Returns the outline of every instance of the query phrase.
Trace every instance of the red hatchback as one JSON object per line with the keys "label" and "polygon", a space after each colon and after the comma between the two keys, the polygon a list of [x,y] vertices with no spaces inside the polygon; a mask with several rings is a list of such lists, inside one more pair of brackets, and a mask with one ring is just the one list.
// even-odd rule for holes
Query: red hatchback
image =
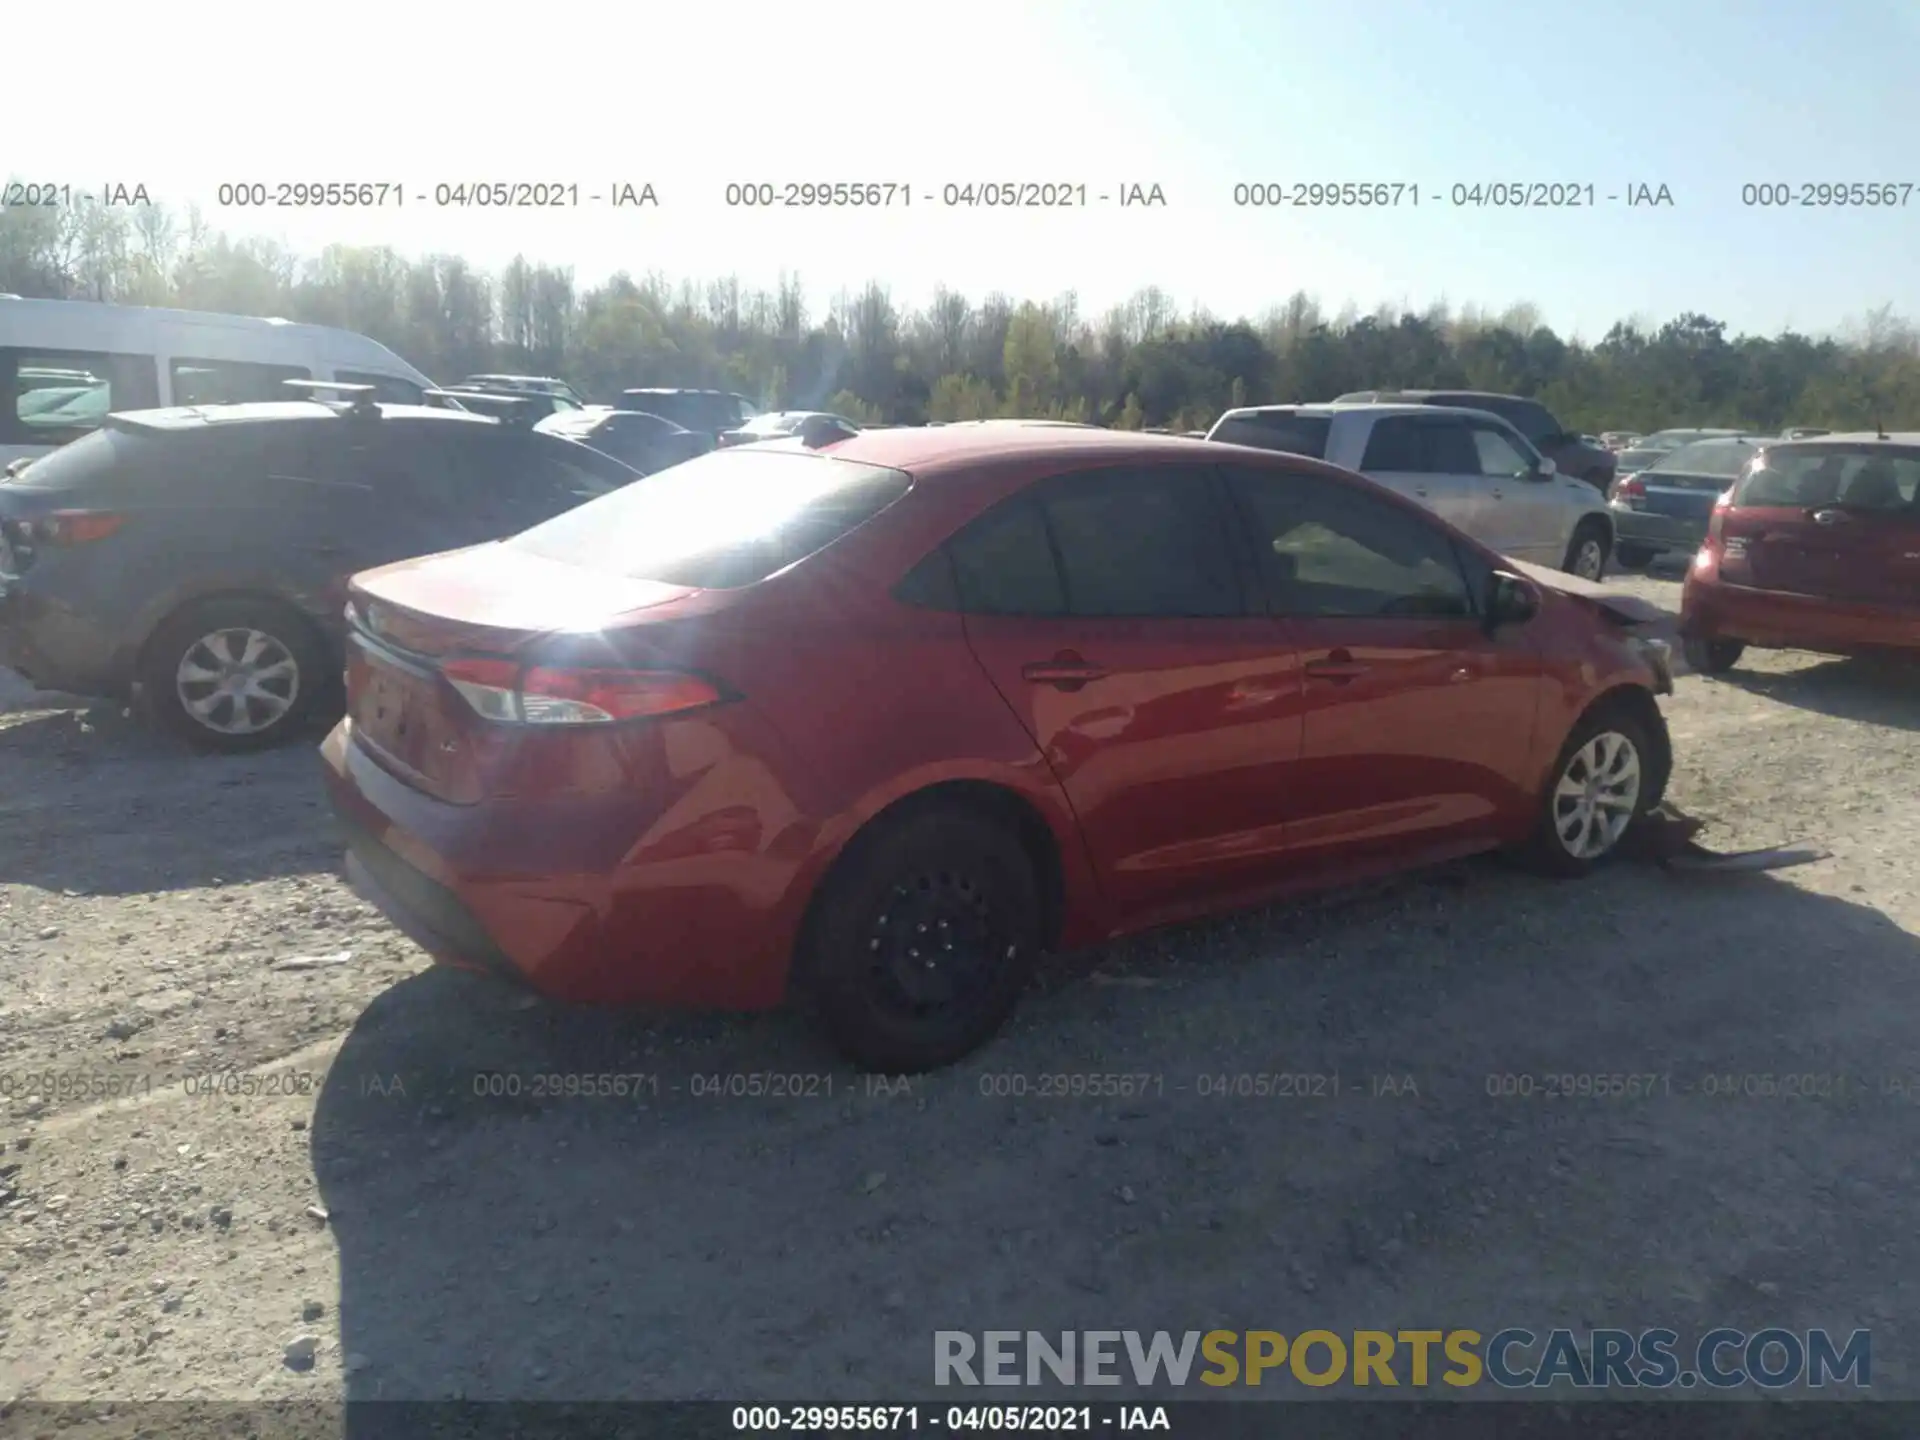
{"label": "red hatchback", "polygon": [[522,980],[557,999],[735,1008],[801,1003],[856,1064],[889,1072],[927,1069],[968,1054],[1002,1024],[1044,952],[1494,847],[1519,846],[1551,872],[1579,875],[1606,857],[1663,791],[1671,759],[1656,695],[1670,689],[1660,643],[1635,637],[1632,616],[1521,575],[1428,512],[1348,472],[1299,457],[1179,438],[1013,424],[867,431],[824,452],[743,446],[693,460],[505,541],[365,572],[351,587],[350,715],[323,744],[329,790],[349,836],[355,883],[440,961]]}
{"label": "red hatchback", "polygon": [[1690,666],[1704,673],[1721,673],[1736,663],[1747,646],[1799,649],[1845,655],[1920,649],[1920,436],[1855,435],[1768,444],[1715,504],[1707,535],[1683,586],[1681,633]]}

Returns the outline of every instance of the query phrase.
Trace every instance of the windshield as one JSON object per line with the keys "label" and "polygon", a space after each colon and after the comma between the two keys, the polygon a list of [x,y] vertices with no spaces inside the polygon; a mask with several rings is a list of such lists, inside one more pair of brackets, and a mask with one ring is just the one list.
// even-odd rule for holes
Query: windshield
{"label": "windshield", "polygon": [[898,499],[912,483],[903,472],[839,460],[809,451],[735,448],[696,458],[560,515],[505,542],[548,559],[628,577],[700,588],[734,588],[755,583],[824,548]]}
{"label": "windshield", "polygon": [[1756,446],[1743,441],[1715,439],[1688,444],[1664,456],[1646,469],[1646,474],[1677,473],[1735,478],[1756,452]]}

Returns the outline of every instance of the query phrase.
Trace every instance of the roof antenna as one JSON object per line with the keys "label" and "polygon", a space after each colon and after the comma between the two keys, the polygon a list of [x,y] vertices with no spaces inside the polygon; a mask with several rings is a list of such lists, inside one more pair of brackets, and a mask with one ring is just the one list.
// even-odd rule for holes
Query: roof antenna
{"label": "roof antenna", "polygon": [[1890,438],[1882,422],[1882,418],[1876,406],[1875,422],[1876,438],[1882,442]]}

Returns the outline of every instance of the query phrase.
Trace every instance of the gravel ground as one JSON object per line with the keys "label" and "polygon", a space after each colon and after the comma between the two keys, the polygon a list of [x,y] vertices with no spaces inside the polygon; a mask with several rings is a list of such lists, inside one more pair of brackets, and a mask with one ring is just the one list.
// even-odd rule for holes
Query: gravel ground
{"label": "gravel ground", "polygon": [[[899,1398],[930,1393],[934,1329],[1593,1326],[1872,1328],[1876,1394],[1920,1394],[1909,1349],[1920,1314],[1920,1248],[1911,1222],[1919,1096],[1918,687],[1908,672],[1774,654],[1725,682],[1685,677],[1667,706],[1679,757],[1672,793],[1722,847],[1813,840],[1835,858],[1781,875],[1712,880],[1623,865],[1582,886],[1551,885],[1484,862],[1068,957],[996,1045],[957,1070],[889,1087],[857,1080],[790,1017],[670,1019],[557,1010],[437,969],[346,891],[308,749],[240,759],[187,758],[118,715],[16,696],[0,719],[0,1142],[0,1398]],[[476,1072],[647,1075],[640,1099],[476,1096]],[[1666,1076],[1651,1099],[1494,1098],[1487,1077],[1570,1073]],[[1338,1099],[1219,1098],[1202,1076],[1338,1074]],[[1043,1075],[1153,1076],[1132,1100],[1039,1097]],[[1746,1076],[1845,1076],[1842,1096],[1706,1095]],[[814,1076],[804,1098],[713,1097],[700,1076]],[[28,1098],[26,1076],[81,1076],[80,1093]],[[1622,586],[1673,606],[1672,583],[1635,577]],[[233,1078],[224,1092],[181,1080],[217,1071]]]}

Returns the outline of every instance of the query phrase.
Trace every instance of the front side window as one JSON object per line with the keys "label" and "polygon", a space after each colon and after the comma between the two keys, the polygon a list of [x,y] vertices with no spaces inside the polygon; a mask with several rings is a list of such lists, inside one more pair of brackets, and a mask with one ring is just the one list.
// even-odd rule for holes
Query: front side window
{"label": "front side window", "polygon": [[1469,618],[1477,611],[1472,592],[1451,538],[1418,514],[1349,484],[1319,476],[1280,476],[1235,470],[1229,478],[1237,506],[1252,534],[1265,588],[1276,613],[1306,618]]}
{"label": "front side window", "polygon": [[1470,428],[1478,460],[1478,473],[1486,477],[1509,479],[1532,473],[1535,467],[1534,459],[1521,451],[1512,437],[1490,424],[1478,423]]}
{"label": "front side window", "polygon": [[159,404],[156,363],[152,357],[123,354],[0,347],[0,441],[17,444],[58,446],[95,431],[108,413],[153,408]]}
{"label": "front side window", "polygon": [[283,382],[313,378],[306,367],[181,357],[172,360],[170,370],[174,405],[185,406],[280,401],[298,398]]}

